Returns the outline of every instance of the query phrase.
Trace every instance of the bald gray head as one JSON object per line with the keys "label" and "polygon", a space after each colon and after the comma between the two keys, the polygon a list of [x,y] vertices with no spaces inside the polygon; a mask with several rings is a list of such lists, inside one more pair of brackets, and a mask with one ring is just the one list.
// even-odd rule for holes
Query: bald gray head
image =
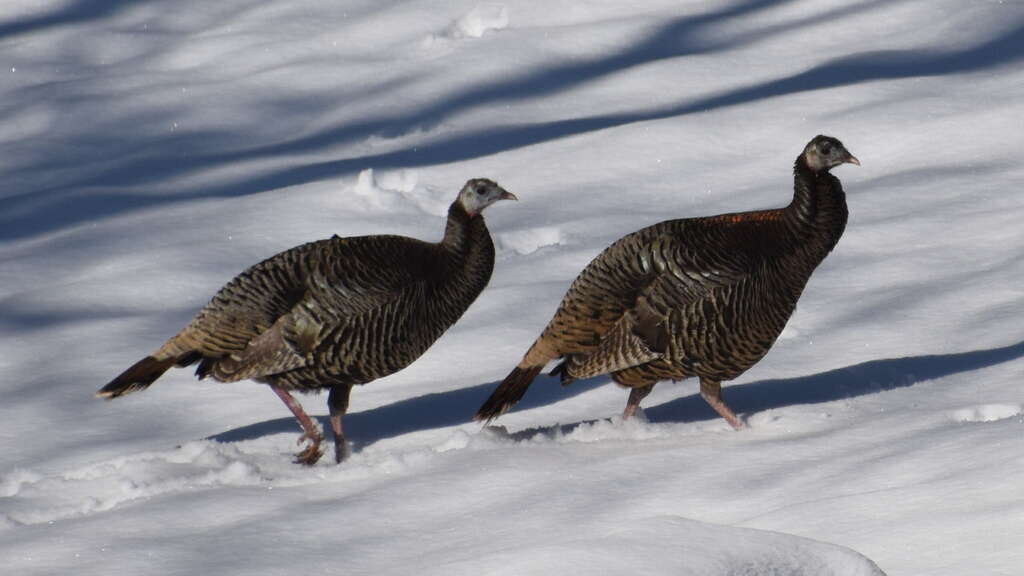
{"label": "bald gray head", "polygon": [[456,200],[470,217],[475,216],[488,206],[499,200],[518,200],[515,195],[505,190],[494,181],[484,178],[477,178],[467,181]]}
{"label": "bald gray head", "polygon": [[859,160],[850,153],[838,139],[823,135],[818,135],[807,144],[803,153],[803,157],[808,167],[815,172],[827,171],[836,166],[845,163],[860,165]]}

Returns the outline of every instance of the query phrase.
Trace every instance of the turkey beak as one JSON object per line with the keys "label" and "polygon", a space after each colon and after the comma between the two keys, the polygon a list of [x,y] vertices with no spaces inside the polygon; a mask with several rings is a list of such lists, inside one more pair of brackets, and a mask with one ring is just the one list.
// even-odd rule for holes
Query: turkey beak
{"label": "turkey beak", "polygon": [[518,201],[518,198],[513,194],[507,191],[503,190],[501,194],[499,195],[498,200],[511,200]]}
{"label": "turkey beak", "polygon": [[854,156],[852,154],[848,154],[848,158],[844,162],[860,166],[861,164],[859,160]]}

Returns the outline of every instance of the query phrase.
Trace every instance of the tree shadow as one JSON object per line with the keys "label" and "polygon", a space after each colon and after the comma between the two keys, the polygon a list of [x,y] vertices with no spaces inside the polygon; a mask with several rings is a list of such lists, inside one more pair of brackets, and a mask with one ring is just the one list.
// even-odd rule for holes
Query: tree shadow
{"label": "tree shadow", "polygon": [[[734,40],[725,40],[720,36],[705,34],[706,29],[719,23],[750,15],[788,3],[794,0],[743,0],[709,12],[673,19],[648,35],[614,54],[554,63],[532,71],[470,87],[416,109],[368,119],[361,122],[343,124],[310,136],[268,146],[249,149],[238,154],[246,158],[258,155],[303,152],[334,145],[358,141],[370,136],[395,137],[417,129],[436,125],[446,118],[480,107],[541,97],[562,92],[617,72],[664,59],[711,53],[754,41],[759,35],[753,34]],[[833,16],[840,10],[827,13]]]}
{"label": "tree shadow", "polygon": [[0,23],[0,42],[12,36],[33,32],[43,29],[78,24],[100,19],[114,15],[127,7],[136,6],[142,3],[151,3],[159,0],[79,0],[64,6],[39,15]]}
{"label": "tree shadow", "polygon": [[[209,149],[209,143],[232,140],[215,132],[164,137],[133,147],[141,153],[120,154],[124,159],[84,177],[79,176],[5,199],[6,208],[0,214],[0,239],[25,238],[136,209],[199,198],[226,197],[256,193],[353,173],[366,168],[414,167],[469,159],[664,114],[673,115],[665,111],[628,113],[546,123],[489,128],[438,141],[413,144],[401,150],[334,161],[309,163],[250,176],[239,176],[211,186],[192,187],[170,195],[125,192],[126,188],[150,185],[223,165],[311,152],[334,146],[359,142],[371,136],[394,136],[437,124],[445,119],[478,108],[551,95],[563,92],[621,71],[665,59],[712,53],[751,43],[767,37],[886,4],[886,0],[871,0],[738,33],[714,33],[718,25],[748,17],[792,0],[743,0],[714,10],[673,19],[631,45],[614,54],[553,64],[539,69],[458,90],[447,97],[416,108],[324,128],[312,134],[282,142],[231,150],[227,144]],[[98,3],[84,0],[60,18],[73,20],[76,14],[84,19]],[[107,150],[114,144],[71,142],[72,149]],[[52,170],[55,160],[53,150],[48,150],[39,166]],[[320,98],[317,107],[330,107],[332,100]],[[96,158],[83,158],[80,163],[90,164]],[[90,192],[83,194],[67,194],[76,189]]]}
{"label": "tree shadow", "polygon": [[[727,387],[724,393],[730,405],[739,413],[747,415],[785,406],[822,403],[911,386],[920,382],[968,371],[976,370],[1024,357],[1024,341],[1009,346],[968,352],[875,360],[811,375],[790,378],[765,380]],[[493,382],[442,393],[426,395],[346,416],[345,425],[356,448],[384,439],[409,433],[464,424],[499,383]],[[603,377],[577,382],[563,389],[556,378],[541,376],[530,388],[515,409],[522,410],[540,407],[569,398],[608,383],[608,379]],[[694,394],[644,409],[649,421],[685,423],[720,418],[699,395]],[[208,438],[220,442],[233,442],[286,432],[299,432],[295,419],[288,417],[257,423],[226,431]],[[494,428],[512,439],[527,439],[538,434],[565,433],[589,421],[520,430],[510,434]],[[329,429],[327,417],[320,417],[321,425]]]}
{"label": "tree shadow", "polygon": [[634,112],[625,112],[546,122],[490,127],[430,143],[419,143],[414,146],[389,152],[346,159],[308,164],[279,171],[250,182],[257,189],[304,183],[355,171],[367,166],[379,168],[413,167],[452,163],[491,155],[559,139],[640,122],[666,119],[725,108],[781,96],[872,81],[973,72],[992,67],[1009,65],[1024,60],[1024,24],[1009,32],[973,48],[945,53],[911,50],[862,53],[829,61],[797,74],[666,107]]}
{"label": "tree shadow", "polygon": [[[45,218],[23,219],[5,224],[0,230],[0,238],[22,237],[77,223],[84,215],[105,216],[122,210],[195,198],[233,196],[270,190],[353,174],[367,167],[382,169],[418,167],[453,163],[479,158],[564,138],[640,122],[659,120],[741,105],[776,97],[873,81],[972,72],[1024,61],[1024,24],[973,48],[945,52],[906,50],[862,53],[829,61],[797,74],[666,107],[545,122],[488,127],[429,142],[418,142],[397,150],[331,161],[315,162],[278,170],[243,180],[207,187],[198,192],[168,196],[95,195],[85,198],[57,199]],[[186,164],[151,158],[138,165],[131,164],[74,185],[92,187],[110,186],[114,179],[121,184],[142,184],[217,163],[246,160],[268,154],[288,154],[307,149],[308,140],[269,148],[196,157]],[[319,147],[338,143],[348,138],[336,134],[312,137]],[[375,128],[344,128],[345,133],[367,136],[386,125],[381,124]],[[103,211],[93,210],[87,205],[97,201],[105,205]]]}

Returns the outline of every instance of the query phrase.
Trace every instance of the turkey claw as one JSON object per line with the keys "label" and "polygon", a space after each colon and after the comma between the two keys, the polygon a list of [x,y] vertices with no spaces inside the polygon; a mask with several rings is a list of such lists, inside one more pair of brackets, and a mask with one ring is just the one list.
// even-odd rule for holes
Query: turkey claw
{"label": "turkey claw", "polygon": [[323,438],[319,435],[314,436],[307,433],[301,436],[296,443],[301,445],[304,442],[308,441],[309,445],[303,450],[295,455],[294,463],[302,464],[308,466],[312,466],[319,460],[322,455],[320,448],[320,443]]}

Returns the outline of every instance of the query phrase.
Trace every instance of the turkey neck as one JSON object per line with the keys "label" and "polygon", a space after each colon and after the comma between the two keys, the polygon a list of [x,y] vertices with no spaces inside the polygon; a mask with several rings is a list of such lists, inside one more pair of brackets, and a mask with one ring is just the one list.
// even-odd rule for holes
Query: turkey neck
{"label": "turkey neck", "polygon": [[444,254],[444,276],[458,279],[453,286],[456,290],[467,289],[475,295],[485,287],[492,273],[494,261],[494,246],[482,215],[470,216],[457,201],[450,206],[444,237],[440,244]]}
{"label": "turkey neck", "polygon": [[833,248],[844,231],[848,215],[845,194],[838,179],[827,171],[815,172],[809,168],[802,154],[794,164],[794,196],[792,202],[784,210],[788,226],[796,235],[800,242],[819,258],[824,258]]}

